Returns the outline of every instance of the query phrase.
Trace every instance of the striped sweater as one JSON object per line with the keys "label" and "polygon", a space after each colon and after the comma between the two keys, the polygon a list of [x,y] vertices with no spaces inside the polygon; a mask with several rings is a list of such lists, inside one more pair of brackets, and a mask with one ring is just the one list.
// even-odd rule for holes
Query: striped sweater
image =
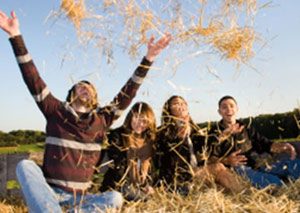
{"label": "striped sweater", "polygon": [[90,187],[93,173],[100,156],[101,144],[107,130],[112,124],[128,106],[134,97],[152,63],[144,58],[131,77],[109,105],[102,108],[99,107],[88,114],[81,116],[75,111],[68,102],[63,102],[54,97],[45,83],[39,74],[27,50],[21,35],[10,38],[10,41],[24,80],[30,92],[47,121],[46,128],[46,143],[44,156],[43,169],[44,175],[48,183],[70,192],[75,191],[82,194],[86,189]]}

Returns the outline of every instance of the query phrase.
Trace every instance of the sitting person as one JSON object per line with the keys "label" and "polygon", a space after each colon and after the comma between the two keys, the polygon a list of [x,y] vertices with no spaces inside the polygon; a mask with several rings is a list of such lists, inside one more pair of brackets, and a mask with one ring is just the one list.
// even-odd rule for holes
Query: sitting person
{"label": "sitting person", "polygon": [[32,161],[28,160],[21,161],[17,166],[16,174],[24,195],[30,213],[31,212],[62,212],[61,206],[71,211],[88,212],[103,211],[108,208],[120,208],[123,202],[123,198],[119,192],[114,191],[96,195],[92,194],[87,194],[87,190],[91,185],[91,180],[94,173],[95,167],[99,159],[103,139],[106,131],[112,124],[128,106],[130,104],[148,71],[153,60],[168,44],[171,38],[168,34],[155,43],[153,36],[149,41],[147,54],[132,76],[113,100],[110,105],[101,108],[98,106],[97,93],[93,85],[87,81],[81,81],[73,86],[68,94],[66,102],[63,102],[54,97],[45,83],[40,76],[20,34],[19,21],[13,11],[10,18],[0,10],[0,28],[7,33],[22,74],[24,80],[36,103],[46,119],[46,141],[43,166],[42,169]]}
{"label": "sitting person", "polygon": [[152,192],[152,189],[150,185],[151,181],[150,168],[151,170],[151,161],[153,153],[153,145],[156,135],[156,122],[154,113],[150,106],[143,102],[137,102],[130,110],[125,119],[124,124],[120,127],[111,131],[108,135],[109,146],[107,150],[108,157],[114,161],[113,165],[109,167],[108,171],[105,174],[100,190],[104,192],[109,189],[115,189],[121,191],[126,199],[129,201],[133,200],[136,201],[140,199],[146,199],[146,195]]}
{"label": "sitting person", "polygon": [[[249,179],[252,185],[258,188],[263,188],[270,185],[277,186],[281,186],[286,179],[289,178],[294,180],[300,177],[300,160],[296,159],[296,152],[294,147],[288,143],[274,143],[265,137],[259,134],[254,127],[249,124],[248,125],[236,119],[238,108],[236,100],[230,96],[225,96],[220,99],[218,106],[219,106],[218,113],[222,116],[222,120],[215,125],[210,131],[210,134],[214,143],[214,150],[211,159],[214,162],[220,162],[228,167],[232,167],[238,174]],[[266,153],[273,153],[285,152],[290,154],[290,159],[272,163],[272,165],[261,165],[261,154]]]}
{"label": "sitting person", "polygon": [[190,192],[191,180],[195,178],[202,180],[205,182],[209,181],[211,177],[222,186],[234,192],[238,192],[242,190],[241,186],[233,173],[221,163],[208,163],[207,160],[209,158],[211,150],[211,146],[205,142],[206,137],[198,126],[194,123],[189,114],[188,106],[185,100],[179,96],[171,96],[166,102],[163,107],[161,122],[162,122],[161,127],[158,128],[158,133],[156,145],[156,149],[155,166],[158,171],[157,180],[158,178],[158,184],[164,184],[168,186],[173,190],[178,192],[181,194],[186,195]]}

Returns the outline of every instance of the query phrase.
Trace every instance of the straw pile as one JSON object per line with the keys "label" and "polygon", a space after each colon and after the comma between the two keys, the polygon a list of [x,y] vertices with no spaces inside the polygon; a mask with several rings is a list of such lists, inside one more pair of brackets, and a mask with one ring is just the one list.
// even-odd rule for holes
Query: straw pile
{"label": "straw pile", "polygon": [[[300,211],[300,204],[299,200],[300,188],[300,182],[298,181],[291,184],[287,187],[283,187],[273,195],[267,193],[268,189],[262,190],[258,190],[251,188],[245,189],[245,191],[239,194],[234,195],[226,193],[214,186],[210,187],[204,186],[200,184],[195,186],[192,192],[189,196],[184,197],[174,194],[165,192],[162,188],[158,188],[150,199],[145,202],[136,202],[126,203],[123,207],[120,212],[130,213],[133,212],[140,213],[149,212],[157,212],[161,213],[168,212],[200,212],[211,213],[220,212],[229,213],[233,212],[240,213],[238,212],[263,213],[296,213]],[[19,202],[10,204],[2,201],[0,204],[0,211],[4,213],[17,212],[27,212],[25,205]],[[116,211],[107,211],[111,213]]]}

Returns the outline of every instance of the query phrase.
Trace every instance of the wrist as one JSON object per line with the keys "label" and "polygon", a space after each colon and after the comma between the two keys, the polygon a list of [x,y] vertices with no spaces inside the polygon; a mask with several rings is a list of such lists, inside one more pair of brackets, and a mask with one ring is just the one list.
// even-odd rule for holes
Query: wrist
{"label": "wrist", "polygon": [[21,34],[20,30],[16,30],[8,33],[10,38],[11,38],[21,35]]}
{"label": "wrist", "polygon": [[148,54],[144,57],[150,62],[153,62],[155,57]]}
{"label": "wrist", "polygon": [[223,158],[221,161],[221,163],[227,166],[231,166],[230,165],[227,158]]}

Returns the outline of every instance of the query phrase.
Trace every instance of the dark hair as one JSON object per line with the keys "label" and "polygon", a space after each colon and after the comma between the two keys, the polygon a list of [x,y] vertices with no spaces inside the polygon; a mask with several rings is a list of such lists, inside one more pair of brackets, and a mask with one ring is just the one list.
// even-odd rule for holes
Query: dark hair
{"label": "dark hair", "polygon": [[[163,134],[167,137],[171,138],[175,136],[178,128],[176,122],[177,124],[178,119],[176,116],[172,115],[170,107],[171,106],[171,102],[176,98],[178,98],[182,100],[187,104],[186,100],[182,97],[177,95],[173,95],[164,103],[162,111],[161,120],[161,125],[158,131]],[[193,130],[198,131],[199,129],[198,125],[194,123],[194,122],[190,116],[189,117],[189,122]]]}
{"label": "dark hair", "polygon": [[218,107],[220,107],[223,101],[230,99],[233,100],[237,105],[237,102],[234,97],[227,95],[225,96],[224,96],[220,99],[218,103]]}
{"label": "dark hair", "polygon": [[95,99],[92,108],[96,108],[98,105],[97,99],[97,95],[96,90],[93,84],[86,80],[82,80],[72,86],[71,89],[69,89],[66,99],[67,102],[71,103],[74,100],[72,100],[74,96],[76,86],[79,84],[86,84],[91,86],[95,91],[96,97],[93,98]]}
{"label": "dark hair", "polygon": [[178,98],[185,102],[187,105],[187,103],[183,97],[177,95],[173,95],[164,103],[162,111],[161,120],[161,125],[163,126],[171,124],[175,124],[176,118],[172,115],[170,107],[171,106],[171,102],[175,99]]}

